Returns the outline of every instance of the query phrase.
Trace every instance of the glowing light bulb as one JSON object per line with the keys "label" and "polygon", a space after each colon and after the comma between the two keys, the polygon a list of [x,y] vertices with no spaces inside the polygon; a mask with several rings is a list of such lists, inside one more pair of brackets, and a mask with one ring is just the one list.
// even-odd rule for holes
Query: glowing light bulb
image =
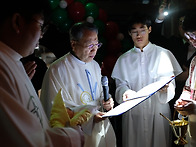
{"label": "glowing light bulb", "polygon": [[168,14],[168,12],[166,10],[163,14],[165,15],[163,16],[167,16]]}

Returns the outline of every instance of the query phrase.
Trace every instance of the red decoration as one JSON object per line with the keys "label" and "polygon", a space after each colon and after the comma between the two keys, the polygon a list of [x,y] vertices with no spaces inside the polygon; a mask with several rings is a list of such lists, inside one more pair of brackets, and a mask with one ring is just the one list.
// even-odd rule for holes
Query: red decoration
{"label": "red decoration", "polygon": [[106,12],[104,12],[106,11],[100,8],[99,10],[99,14],[98,19],[104,22],[105,24],[107,22],[108,16]]}
{"label": "red decoration", "polygon": [[109,55],[105,57],[103,61],[102,67],[101,68],[101,72],[103,76],[111,77],[111,74],[114,66],[118,58],[118,56],[110,55]]}
{"label": "red decoration", "polygon": [[68,3],[66,4],[69,5],[75,1],[73,0],[64,0]]}
{"label": "red decoration", "polygon": [[116,38],[118,33],[119,33],[119,28],[117,24],[118,23],[116,23],[112,21],[108,21],[106,24],[105,29],[105,37],[109,40]]}
{"label": "red decoration", "polygon": [[106,48],[108,56],[109,55],[119,55],[121,51],[122,47],[121,41],[117,39],[111,39],[113,40],[109,40],[107,44],[107,48]]}
{"label": "red decoration", "polygon": [[75,2],[71,4],[68,6],[68,14],[71,19],[75,22],[83,21],[84,19],[85,13],[85,9],[84,5],[80,2]]}

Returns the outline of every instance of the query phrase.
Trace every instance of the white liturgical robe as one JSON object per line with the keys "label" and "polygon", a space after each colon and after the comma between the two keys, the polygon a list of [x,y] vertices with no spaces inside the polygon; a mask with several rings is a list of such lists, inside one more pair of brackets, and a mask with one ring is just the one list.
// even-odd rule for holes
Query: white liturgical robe
{"label": "white liturgical robe", "polygon": [[[50,114],[53,100],[60,89],[62,89],[62,96],[64,103],[65,101],[66,106],[75,111],[80,108],[88,105],[97,106],[98,110],[102,110],[103,90],[101,83],[101,71],[99,65],[94,60],[88,63],[83,62],[74,56],[70,52],[51,64],[44,78],[41,93],[41,100],[48,117],[50,117]],[[93,124],[93,121],[89,121],[89,126],[87,130],[84,129],[85,135],[85,147],[108,147],[108,146],[112,147],[116,146],[116,140],[114,131],[110,122],[108,118],[106,120]]]}
{"label": "white liturgical robe", "polygon": [[[147,46],[143,48],[143,52],[138,48],[135,47],[120,56],[115,65],[112,74],[112,78],[115,79],[116,85],[116,92],[115,97],[118,103],[122,103],[122,97],[125,91],[129,90],[138,91],[142,88],[165,77],[175,76],[181,73],[182,69],[173,55],[169,50],[164,49],[149,42]],[[170,129],[169,122],[162,117],[160,113],[170,118],[170,110],[168,102],[174,97],[175,91],[175,81],[173,80],[169,85],[167,92],[163,93],[158,92],[142,103],[138,105],[129,111],[123,114],[122,119],[122,139],[123,147],[169,147],[169,142],[171,139],[169,135]]]}
{"label": "white liturgical robe", "polygon": [[18,146],[22,147],[26,146],[42,147],[65,146],[76,147],[81,146],[81,138],[78,132],[71,128],[49,128],[48,120],[42,107],[41,103],[33,86],[26,72],[20,59],[22,56],[6,45],[0,42],[0,120],[1,118],[0,124],[1,136],[0,138],[1,146]]}

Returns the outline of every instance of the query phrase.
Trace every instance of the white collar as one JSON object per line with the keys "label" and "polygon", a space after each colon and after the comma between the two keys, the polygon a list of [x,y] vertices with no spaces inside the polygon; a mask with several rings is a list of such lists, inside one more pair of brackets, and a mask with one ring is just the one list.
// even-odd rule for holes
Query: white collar
{"label": "white collar", "polygon": [[23,57],[13,49],[11,48],[1,41],[0,42],[0,51],[6,54],[11,58],[12,58],[16,61],[21,61],[19,60]]}
{"label": "white collar", "polygon": [[76,57],[72,54],[70,53],[74,60],[77,62],[83,64],[87,64]]}
{"label": "white collar", "polygon": [[[152,44],[150,41],[143,49],[143,52],[148,50]],[[141,49],[136,47],[137,46],[134,46],[134,50],[138,52],[141,52]]]}

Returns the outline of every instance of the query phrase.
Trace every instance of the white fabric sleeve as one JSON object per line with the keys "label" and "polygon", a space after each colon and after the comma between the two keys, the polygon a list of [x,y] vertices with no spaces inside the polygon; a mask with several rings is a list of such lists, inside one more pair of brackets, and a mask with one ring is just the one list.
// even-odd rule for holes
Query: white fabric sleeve
{"label": "white fabric sleeve", "polygon": [[191,95],[192,94],[188,91],[183,91],[181,95],[180,94],[180,99],[189,99]]}
{"label": "white fabric sleeve", "polygon": [[54,147],[55,146],[62,146],[62,145],[74,147],[80,147],[82,146],[81,141],[82,140],[80,135],[77,130],[74,130],[76,129],[65,127],[67,128],[52,128],[51,130],[47,130],[47,132],[50,137],[51,141]]}
{"label": "white fabric sleeve", "polygon": [[123,95],[128,89],[129,91],[129,88],[126,83],[126,82],[123,81],[118,79],[115,79],[116,87],[115,98],[117,102],[118,104],[119,102],[119,104],[123,102]]}
{"label": "white fabric sleeve", "polygon": [[165,20],[161,20],[157,18],[155,19],[155,23],[161,23]]}

